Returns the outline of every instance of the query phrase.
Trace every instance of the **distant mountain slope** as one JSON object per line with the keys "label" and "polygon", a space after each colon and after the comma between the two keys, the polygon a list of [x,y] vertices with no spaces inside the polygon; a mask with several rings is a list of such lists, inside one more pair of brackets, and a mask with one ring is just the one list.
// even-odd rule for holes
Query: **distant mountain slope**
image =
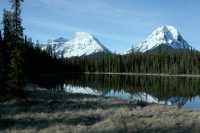
{"label": "distant mountain slope", "polygon": [[[57,39],[48,43],[48,45],[52,46],[52,47],[54,51],[57,55],[57,56],[61,57],[62,56],[66,58],[75,57],[86,56],[94,54],[103,53],[111,53],[101,42],[92,35],[88,33],[82,32],[77,32],[73,38],[71,40],[67,41],[66,39],[62,38]],[[44,47],[43,49],[45,49]]]}
{"label": "distant mountain slope", "polygon": [[178,31],[177,29],[176,29],[172,26],[161,26],[153,31],[146,39],[137,46],[132,49],[128,50],[127,54],[128,53],[135,51],[133,52],[141,52],[143,53],[149,51],[153,49],[155,50],[158,47],[162,47],[176,49],[192,49],[192,46],[191,46],[186,42],[182,36]]}
{"label": "distant mountain slope", "polygon": [[146,53],[165,53],[163,52],[168,53],[176,53],[181,51],[182,52],[188,50],[186,49],[180,49],[176,48],[176,49],[168,45],[162,44],[160,45],[145,52]]}
{"label": "distant mountain slope", "polygon": [[61,55],[62,51],[59,50],[63,48],[64,48],[65,43],[68,41],[68,40],[62,37],[58,38],[53,40],[51,39],[48,40],[48,44],[47,45],[43,45],[42,48],[44,50],[46,50],[47,46],[51,46],[52,50],[56,53],[58,54],[59,52]]}

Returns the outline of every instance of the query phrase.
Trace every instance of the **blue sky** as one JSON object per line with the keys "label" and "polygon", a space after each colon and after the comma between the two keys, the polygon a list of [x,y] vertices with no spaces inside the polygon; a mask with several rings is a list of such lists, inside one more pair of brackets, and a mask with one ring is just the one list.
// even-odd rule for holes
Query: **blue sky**
{"label": "blue sky", "polygon": [[[186,40],[193,46],[198,49],[200,49],[200,14],[199,16],[200,8],[200,0],[25,0],[23,7],[23,22],[25,29],[25,33],[32,38],[41,42],[45,42],[51,38],[56,38],[62,36],[69,39],[73,37],[74,32],[82,31],[91,33],[97,37],[104,45],[113,51],[122,52],[146,38],[154,29],[162,25],[172,25],[178,29]],[[2,15],[3,8],[9,8],[7,0],[0,0],[0,10]]]}

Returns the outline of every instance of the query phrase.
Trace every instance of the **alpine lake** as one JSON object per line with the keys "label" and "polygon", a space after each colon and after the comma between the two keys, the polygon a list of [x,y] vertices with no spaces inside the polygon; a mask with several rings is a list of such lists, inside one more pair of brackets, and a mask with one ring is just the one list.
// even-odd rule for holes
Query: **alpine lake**
{"label": "alpine lake", "polygon": [[156,104],[170,106],[175,106],[179,108],[183,108],[195,110],[200,110],[200,78],[184,77],[170,77],[152,76],[148,76],[114,75],[106,75],[84,74],[70,74],[63,78],[57,78],[45,79],[35,82],[38,88],[47,90],[53,92],[51,93],[61,92],[69,94],[82,94],[107,97],[112,97],[124,100],[129,100],[127,101],[137,103]]}

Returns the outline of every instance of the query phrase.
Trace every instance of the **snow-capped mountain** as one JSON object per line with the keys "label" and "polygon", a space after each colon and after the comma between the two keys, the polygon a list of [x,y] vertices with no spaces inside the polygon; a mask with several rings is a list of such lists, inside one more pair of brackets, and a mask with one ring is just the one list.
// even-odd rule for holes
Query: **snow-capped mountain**
{"label": "snow-capped mountain", "polygon": [[148,36],[146,40],[145,40],[135,47],[131,48],[133,49],[128,50],[128,53],[133,52],[146,52],[155,48],[159,46],[164,45],[165,47],[169,47],[175,49],[191,49],[192,47],[186,42],[182,36],[178,31],[177,29],[172,26],[162,26],[156,29]]}
{"label": "snow-capped mountain", "polygon": [[99,40],[97,39],[92,35],[88,33],[82,32],[77,32],[73,38],[71,40],[67,41],[66,39],[62,38],[57,39],[53,41],[49,41],[48,44],[48,45],[52,46],[53,49],[57,56],[66,58],[75,57],[85,56],[100,53],[110,53],[110,52],[105,46],[101,44]]}

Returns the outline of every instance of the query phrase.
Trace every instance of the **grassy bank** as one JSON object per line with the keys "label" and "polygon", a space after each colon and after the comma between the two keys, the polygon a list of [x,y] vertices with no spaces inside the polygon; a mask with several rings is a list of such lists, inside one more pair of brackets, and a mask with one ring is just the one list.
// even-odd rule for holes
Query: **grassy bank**
{"label": "grassy bank", "polygon": [[0,132],[11,133],[32,133],[36,132],[43,133],[89,133],[117,133],[115,132],[124,133],[128,132],[145,133],[155,133],[159,132],[166,133],[198,133],[200,129],[200,112],[180,109],[174,107],[170,107],[155,105],[148,105],[142,104],[142,106],[126,101],[113,98],[90,96],[91,95],[73,94],[64,93],[61,91],[55,91],[53,92],[41,89],[39,90],[28,90],[26,91],[28,98],[23,100],[17,99],[5,102],[0,104]]}

